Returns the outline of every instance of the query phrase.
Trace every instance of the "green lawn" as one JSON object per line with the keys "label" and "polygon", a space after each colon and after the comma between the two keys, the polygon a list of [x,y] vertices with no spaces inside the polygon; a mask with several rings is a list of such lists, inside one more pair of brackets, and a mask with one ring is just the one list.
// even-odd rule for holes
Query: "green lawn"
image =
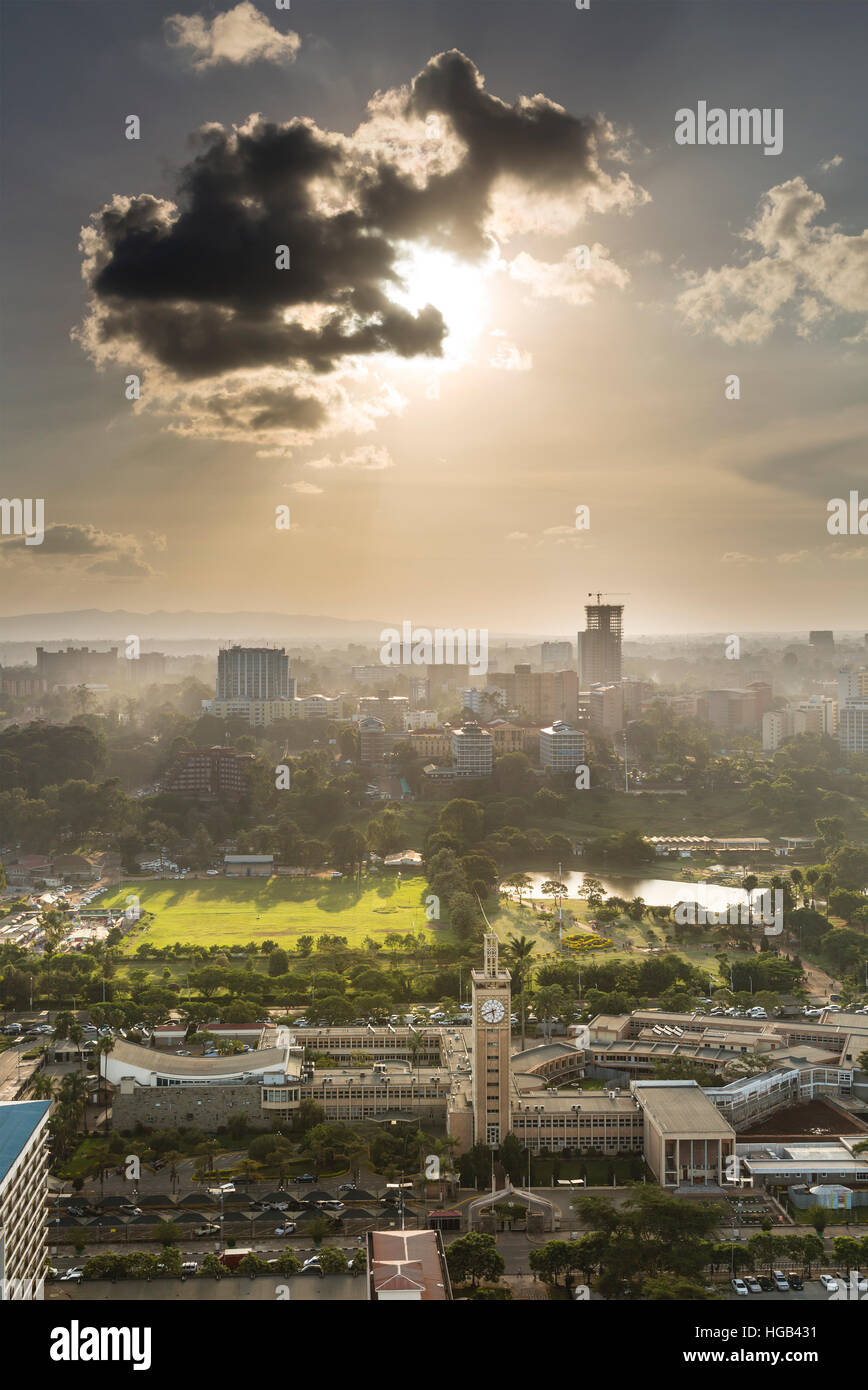
{"label": "green lawn", "polygon": [[[613,943],[608,948],[569,957],[580,965],[599,964],[619,958],[641,961],[649,949],[663,950],[680,956],[698,968],[708,971],[717,979],[720,968],[715,956],[721,952],[721,943],[712,939],[701,943],[679,942],[672,933],[665,935],[662,925],[644,920],[641,925],[623,917],[614,923],[601,926],[599,933]],[[499,908],[489,913],[489,920],[502,943],[511,935],[524,936],[535,943],[535,955],[539,958],[560,958],[557,921],[545,922],[526,900],[520,907],[514,902],[504,901]],[[587,903],[571,900],[565,910],[564,936],[582,931],[589,914]],[[726,953],[731,960],[745,959],[752,953],[728,946]],[[566,921],[567,910],[578,919],[576,926]]]}
{"label": "green lawn", "polygon": [[425,921],[426,884],[422,876],[404,877],[399,885],[395,876],[364,880],[360,893],[351,882],[292,878],[249,879],[131,880],[101,896],[99,904],[124,908],[129,894],[138,895],[143,912],[153,914],[153,920],[125,938],[125,950],[131,954],[143,942],[159,947],[179,942],[208,946],[215,944],[239,945],[268,938],[292,945],[300,935],[336,934],[345,937],[351,946],[361,945],[366,935],[381,942],[390,933],[424,932],[432,939],[451,940],[449,928]]}

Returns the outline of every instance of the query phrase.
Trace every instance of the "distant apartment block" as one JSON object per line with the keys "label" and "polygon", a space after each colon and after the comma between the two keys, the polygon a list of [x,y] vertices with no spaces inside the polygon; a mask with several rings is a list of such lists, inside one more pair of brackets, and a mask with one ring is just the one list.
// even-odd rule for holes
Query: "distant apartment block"
{"label": "distant apartment block", "polygon": [[78,648],[71,647],[61,651],[53,652],[37,646],[36,651],[36,676],[45,682],[47,687],[111,683],[119,678],[118,648],[114,647],[106,651],[92,650],[86,647]]}
{"label": "distant apartment block", "polygon": [[408,696],[398,696],[390,694],[388,690],[380,690],[376,695],[364,696],[359,699],[359,713],[363,716],[370,716],[381,720],[388,730],[402,730],[404,715],[409,713],[410,705]]}
{"label": "distant apartment block", "polygon": [[557,720],[552,726],[539,731],[539,758],[541,766],[546,769],[558,772],[574,772],[577,765],[585,762],[585,736],[583,732]]}
{"label": "distant apartment block", "polygon": [[572,666],[574,657],[574,651],[572,643],[568,641],[546,641],[541,644],[541,665],[544,671],[555,671],[565,669]]}
{"label": "distant apartment block", "polygon": [[472,777],[487,777],[491,775],[493,763],[493,744],[491,734],[475,723],[469,723],[453,730],[451,736],[451,746],[453,769],[458,775]]}
{"label": "distant apartment block", "polygon": [[578,634],[578,676],[580,688],[586,689],[595,684],[608,684],[620,682],[622,675],[622,649],[623,605],[585,605],[586,629]]}
{"label": "distant apartment block", "polygon": [[372,716],[363,716],[359,722],[360,756],[361,763],[378,763],[382,761],[386,748],[386,729],[383,721]]}
{"label": "distant apartment block", "polygon": [[254,699],[246,697],[206,700],[202,701],[203,713],[210,714],[219,719],[240,718],[245,720],[253,727],[265,727],[279,721],[298,717],[296,706],[302,702],[285,699]]}
{"label": "distant apartment block", "polygon": [[653,700],[656,688],[653,683],[636,677],[624,677],[621,683],[623,695],[624,717],[625,722],[640,718],[645,707]]}
{"label": "distant apartment block", "polygon": [[506,710],[508,701],[506,688],[486,686],[485,688],[469,687],[462,689],[458,692],[460,705],[462,710],[468,710],[480,719],[484,721]]}
{"label": "distant apartment block", "polygon": [[438,727],[439,721],[438,715],[436,710],[411,709],[404,712],[402,716],[403,731],[407,732],[417,729],[434,729]]}
{"label": "distant apartment block", "polygon": [[165,676],[167,659],[164,653],[157,652],[142,652],[136,659],[121,659],[119,665],[122,678],[134,684],[141,685],[158,682]]}
{"label": "distant apartment block", "polygon": [[623,687],[619,684],[595,684],[590,687],[589,694],[590,703],[589,710],[590,725],[595,732],[610,736],[624,728]]}
{"label": "distant apartment block", "polygon": [[557,719],[571,721],[577,717],[579,680],[574,670],[566,669],[560,671],[534,672],[529,664],[517,664],[512,672],[492,672],[488,681],[489,687],[503,690],[507,709],[514,710],[527,719],[539,725]]}
{"label": "distant apartment block", "polygon": [[813,733],[821,735],[834,735],[837,731],[837,703],[829,697],[813,697],[812,699],[779,711],[768,711],[762,717],[762,738],[764,751],[776,751],[784,739],[806,733]]}
{"label": "distant apartment block", "polygon": [[847,753],[868,753],[868,699],[853,698],[838,708],[838,735],[841,751]]}
{"label": "distant apartment block", "polygon": [[446,759],[451,755],[451,728],[446,727],[432,730],[422,729],[411,731],[408,735],[408,739],[413,749],[414,755],[425,760],[430,759],[435,759],[439,761]]}
{"label": "distant apartment block", "polygon": [[233,646],[218,652],[218,667],[215,697],[219,700],[240,699],[269,700],[290,699],[295,695],[295,683],[289,675],[289,661],[284,649]]}
{"label": "distant apartment block", "polygon": [[9,670],[0,673],[0,692],[18,698],[29,698],[41,695],[46,692],[48,685],[47,681],[43,678],[21,672]]}
{"label": "distant apartment block", "polygon": [[838,672],[838,702],[840,706],[851,698],[862,699],[868,698],[868,668],[855,668],[845,667]]}
{"label": "distant apartment block", "polygon": [[215,746],[208,749],[200,749],[184,752],[164,782],[162,790],[184,796],[198,798],[212,797],[233,800],[241,799],[246,789],[248,771],[253,761],[253,755],[222,746]]}
{"label": "distant apartment block", "polygon": [[721,730],[737,731],[761,726],[763,717],[772,707],[772,687],[767,682],[751,682],[747,687],[704,691],[698,700],[697,714]]}

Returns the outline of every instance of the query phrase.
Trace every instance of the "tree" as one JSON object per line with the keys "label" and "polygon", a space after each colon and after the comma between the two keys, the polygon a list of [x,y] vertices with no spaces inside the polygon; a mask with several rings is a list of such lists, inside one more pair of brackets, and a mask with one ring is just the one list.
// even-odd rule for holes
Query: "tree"
{"label": "tree", "polygon": [[583,1261],[584,1252],[578,1248],[578,1243],[561,1240],[552,1240],[540,1248],[532,1250],[529,1255],[529,1266],[545,1283],[556,1285],[560,1283],[562,1275],[566,1284],[569,1275],[581,1269]]}
{"label": "tree", "polygon": [[526,873],[515,873],[506,878],[503,882],[505,886],[514,890],[519,907],[522,903],[522,897],[532,886],[532,878]]}
{"label": "tree", "polygon": [[503,948],[503,956],[512,972],[513,978],[520,987],[520,1014],[522,1049],[526,1050],[526,1025],[525,986],[531,972],[531,962],[535,948],[534,942],[523,935],[520,937],[510,934]]}
{"label": "tree", "polygon": [[325,1246],[320,1250],[319,1260],[324,1275],[333,1274],[342,1274],[348,1272],[348,1263],[346,1254],[343,1249],[333,1246]]}
{"label": "tree", "polygon": [[446,1249],[447,1266],[453,1282],[464,1283],[469,1279],[475,1289],[480,1279],[497,1280],[505,1271],[505,1262],[498,1250],[493,1236],[477,1232],[471,1232],[450,1243]]}

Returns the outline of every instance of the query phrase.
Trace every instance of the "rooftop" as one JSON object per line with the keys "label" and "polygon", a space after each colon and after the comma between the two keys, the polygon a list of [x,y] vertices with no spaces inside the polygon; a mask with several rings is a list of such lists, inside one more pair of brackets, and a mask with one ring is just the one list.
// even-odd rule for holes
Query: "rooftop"
{"label": "rooftop", "polygon": [[0,1183],[5,1178],[23,1149],[50,1108],[50,1101],[21,1101],[17,1102],[0,1103]]}
{"label": "rooftop", "polygon": [[152,1049],[117,1039],[107,1061],[108,1065],[119,1063],[164,1075],[173,1075],[185,1077],[206,1076],[210,1077],[233,1076],[243,1073],[283,1067],[287,1060],[287,1053],[285,1048],[273,1048],[227,1057],[178,1057],[156,1052]]}
{"label": "rooftop", "polygon": [[663,1134],[670,1133],[676,1134],[693,1133],[698,1136],[733,1137],[733,1129],[699,1086],[695,1083],[658,1083],[638,1081],[632,1083],[631,1089],[648,1117]]}

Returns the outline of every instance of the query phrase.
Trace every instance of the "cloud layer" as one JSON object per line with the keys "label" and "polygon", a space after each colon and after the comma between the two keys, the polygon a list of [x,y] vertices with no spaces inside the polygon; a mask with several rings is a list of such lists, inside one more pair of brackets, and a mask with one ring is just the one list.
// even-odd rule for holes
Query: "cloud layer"
{"label": "cloud layer", "polygon": [[742,264],[724,266],[695,277],[677,299],[677,308],[687,324],[696,329],[710,330],[728,344],[764,342],[785,317],[795,322],[798,335],[808,337],[823,323],[850,314],[857,318],[851,341],[868,339],[868,231],[848,236],[835,223],[824,227],[816,222],[826,205],[822,195],[811,190],[801,176],[771,188],[764,196],[754,222],[741,234],[754,256]]}
{"label": "cloud layer", "polygon": [[[617,158],[612,130],[604,121],[578,118],[540,94],[508,104],[486,92],[482,76],[469,58],[454,50],[434,56],[409,85],[374,95],[362,126],[350,137],[323,130],[306,118],[275,125],[256,114],[240,127],[206,126],[197,131],[195,157],[180,171],[175,198],[115,194],[82,231],[83,274],[90,296],[86,317],[74,335],[96,364],[120,363],[146,377],[145,401],[170,411],[173,428],[184,434],[256,441],[267,447],[287,447],[344,429],[363,431],[401,404],[398,394],[378,377],[376,363],[440,357],[448,326],[435,302],[412,311],[402,303],[401,264],[409,245],[443,250],[472,263],[490,259],[492,248],[528,230],[529,209],[547,208],[547,232],[571,230],[588,211],[631,210],[647,198],[622,170],[615,179],[601,168],[600,157]],[[599,247],[601,269],[575,286],[568,268],[518,257],[512,273],[534,293],[582,303],[593,280],[622,283]],[[215,62],[214,20],[202,63]],[[277,269],[279,246],[289,247],[290,269]]]}
{"label": "cloud layer", "polygon": [[166,39],[170,46],[190,50],[191,65],[199,71],[225,64],[248,65],[257,61],[292,63],[302,45],[298,34],[292,31],[285,34],[278,32],[261,12],[248,0],[243,0],[235,8],[215,17],[210,23],[199,14],[186,16],[179,14],[168,17],[163,24]]}

